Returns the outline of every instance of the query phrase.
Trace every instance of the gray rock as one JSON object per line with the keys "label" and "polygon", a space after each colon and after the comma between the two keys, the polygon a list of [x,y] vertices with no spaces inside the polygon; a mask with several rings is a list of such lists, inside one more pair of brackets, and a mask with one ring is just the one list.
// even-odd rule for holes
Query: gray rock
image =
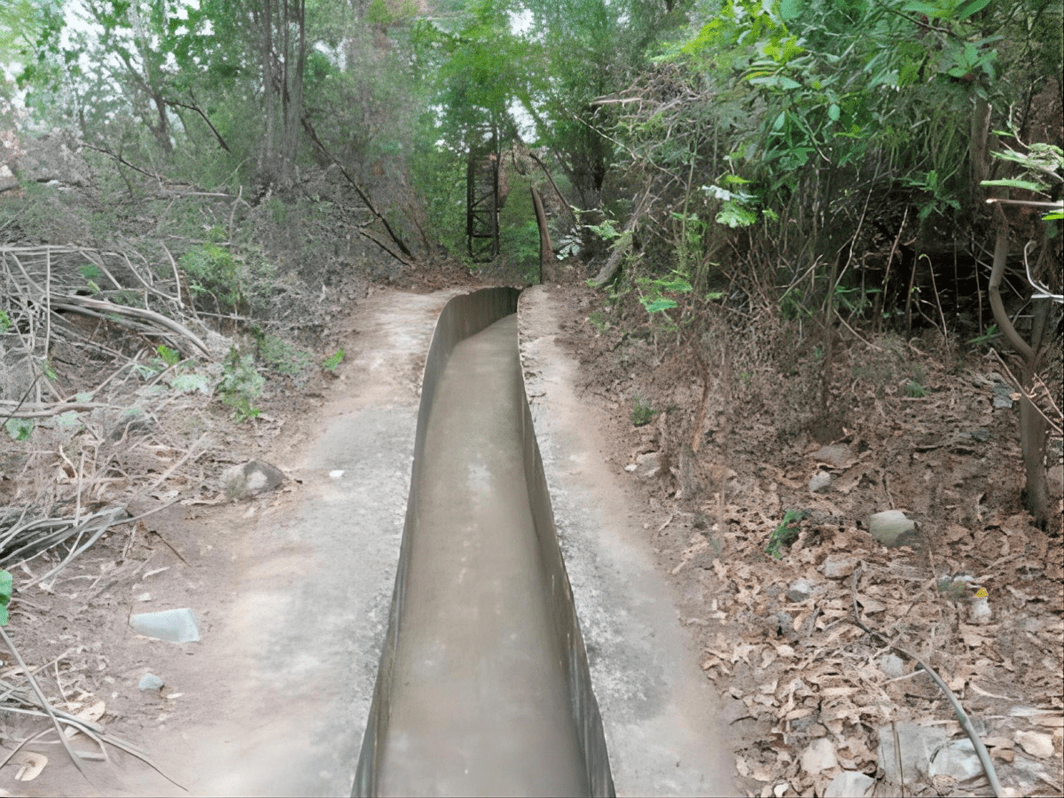
{"label": "gray rock", "polygon": [[148,434],[154,429],[156,422],[154,418],[144,413],[143,408],[133,407],[123,412],[119,419],[111,429],[107,436],[110,441],[115,442],[120,440],[124,437],[128,439],[135,436]]}
{"label": "gray rock", "polygon": [[798,579],[789,587],[786,593],[787,599],[794,603],[799,603],[806,600],[811,594],[813,589],[811,584],[808,580],[802,579]]}
{"label": "gray rock", "polygon": [[1003,382],[995,382],[993,388],[993,408],[1008,409],[1014,405],[1011,396],[1013,390],[1011,386]]}
{"label": "gray rock", "polygon": [[6,164],[0,164],[0,193],[19,187],[19,182],[12,172],[9,166]]}
{"label": "gray rock", "polygon": [[1049,495],[1055,499],[1061,498],[1064,493],[1064,468],[1059,463],[1047,469],[1046,475]]}
{"label": "gray rock", "polygon": [[931,763],[929,774],[932,778],[938,776],[947,776],[963,782],[983,774],[983,769],[970,739],[951,740],[935,754]]}
{"label": "gray rock", "polygon": [[896,510],[889,510],[870,515],[868,521],[868,527],[872,537],[878,542],[889,548],[897,548],[910,545],[915,541],[917,534],[917,529],[914,521],[905,516],[903,512]]}
{"label": "gray rock", "polygon": [[832,479],[830,473],[819,471],[809,480],[809,490],[812,492],[816,492],[824,489],[831,483]]}
{"label": "gray rock", "polygon": [[831,555],[824,562],[821,569],[825,577],[829,579],[840,579],[849,576],[856,569],[856,564],[854,560],[847,558]]}
{"label": "gray rock", "polygon": [[933,757],[947,743],[947,734],[944,729],[937,727],[924,727],[913,724],[899,723],[895,726],[897,732],[902,772],[899,773],[892,726],[886,725],[878,729],[879,742],[877,755],[879,766],[884,772],[886,781],[896,784],[905,783],[912,783],[915,777],[929,778]]}
{"label": "gray rock", "polygon": [[781,611],[776,614],[772,620],[772,624],[775,628],[776,633],[785,637],[795,634],[793,625],[794,619],[789,613]]}
{"label": "gray rock", "polygon": [[989,429],[980,427],[972,430],[971,433],[971,437],[978,442],[989,442],[991,439],[991,433]]}
{"label": "gray rock", "polygon": [[801,764],[803,771],[811,775],[816,775],[827,770],[834,768],[838,765],[835,746],[828,738],[820,738],[813,741],[801,755]]}
{"label": "gray rock", "polygon": [[227,497],[235,500],[273,490],[285,481],[285,475],[273,465],[257,460],[252,460],[243,464],[231,467],[224,471],[221,478],[222,488]]}
{"label": "gray rock", "polygon": [[906,672],[905,662],[895,654],[887,652],[878,659],[878,664],[880,668],[887,677],[892,679],[904,676]]}
{"label": "gray rock", "polygon": [[1038,758],[1050,758],[1055,754],[1053,738],[1048,734],[1030,731],[1018,731],[1015,735],[1016,742],[1021,746],[1026,753]]}
{"label": "gray rock", "polygon": [[824,791],[823,798],[866,798],[871,795],[876,781],[862,772],[844,771],[835,775]]}
{"label": "gray rock", "polygon": [[164,685],[163,679],[151,673],[145,673],[138,682],[138,690],[147,692],[160,690]]}
{"label": "gray rock", "polygon": [[645,479],[650,479],[656,476],[661,471],[662,465],[662,452],[651,452],[638,455],[635,463],[638,476]]}
{"label": "gray rock", "polygon": [[145,636],[173,643],[195,642],[200,640],[199,630],[194,616],[191,610],[187,608],[183,608],[133,615],[130,620],[130,624],[135,631]]}

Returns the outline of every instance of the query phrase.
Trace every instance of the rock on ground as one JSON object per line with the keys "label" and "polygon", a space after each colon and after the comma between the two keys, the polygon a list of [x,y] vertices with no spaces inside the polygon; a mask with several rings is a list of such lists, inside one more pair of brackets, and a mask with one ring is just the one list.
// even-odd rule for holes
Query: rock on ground
{"label": "rock on ground", "polygon": [[271,464],[257,460],[252,460],[243,464],[231,467],[224,471],[221,478],[223,491],[228,498],[236,500],[275,489],[285,481],[285,474]]}
{"label": "rock on ground", "polygon": [[866,798],[871,795],[876,781],[862,772],[845,771],[837,774],[828,785],[823,794],[824,798]]}

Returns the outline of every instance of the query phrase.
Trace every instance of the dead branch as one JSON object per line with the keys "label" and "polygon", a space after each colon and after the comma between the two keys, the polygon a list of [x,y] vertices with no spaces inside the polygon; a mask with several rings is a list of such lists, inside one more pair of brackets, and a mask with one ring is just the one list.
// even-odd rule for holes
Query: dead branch
{"label": "dead branch", "polygon": [[597,275],[589,282],[593,287],[601,288],[613,280],[620,268],[622,262],[631,249],[635,232],[641,220],[650,196],[649,189],[643,196],[626,224],[624,229],[616,244],[615,244],[607,261]]}
{"label": "dead branch", "polygon": [[368,209],[382,224],[392,240],[407,259],[396,258],[411,266],[414,256],[403,241],[394,231],[382,213],[374,206],[367,193],[346,169],[330,152],[321,141],[309,119],[305,116],[302,120],[303,126],[314,143],[322,152],[329,159],[336,165],[347,180],[353,187]]}
{"label": "dead branch", "polygon": [[85,308],[109,314],[147,321],[164,328],[186,339],[210,360],[214,359],[210,351],[200,338],[185,326],[163,315],[150,310],[119,305],[103,300],[75,295],[69,295],[59,298],[63,304],[55,304],[52,308],[63,309],[73,312],[81,312]]}

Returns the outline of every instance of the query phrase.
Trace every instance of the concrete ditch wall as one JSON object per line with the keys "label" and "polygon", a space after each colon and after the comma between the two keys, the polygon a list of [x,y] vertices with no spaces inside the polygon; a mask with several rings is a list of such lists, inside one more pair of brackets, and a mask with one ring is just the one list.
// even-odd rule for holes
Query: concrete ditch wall
{"label": "concrete ditch wall", "polygon": [[[438,382],[456,345],[516,310],[519,290],[499,287],[453,298],[441,312],[425,364],[407,514],[387,633],[355,779],[353,795],[373,795],[377,793],[380,762],[388,737],[389,699],[393,689],[398,643],[402,630],[411,550],[416,533],[418,497],[421,486],[427,423],[435,399]],[[614,789],[598,705],[592,690],[585,648],[573,602],[572,593],[556,535],[554,519],[521,371],[517,371],[512,389],[520,396],[523,462],[544,584],[550,585],[550,594],[545,596],[559,650],[567,654],[560,664],[585,769],[588,794],[598,796],[613,795]]]}

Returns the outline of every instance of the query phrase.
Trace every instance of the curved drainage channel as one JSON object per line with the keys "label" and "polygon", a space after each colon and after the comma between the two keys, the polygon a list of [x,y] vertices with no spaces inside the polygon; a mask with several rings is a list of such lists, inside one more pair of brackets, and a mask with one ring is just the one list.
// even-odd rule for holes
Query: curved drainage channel
{"label": "curved drainage channel", "polygon": [[439,794],[613,795],[614,790],[598,706],[592,690],[586,654],[560,549],[525,391],[517,343],[517,289],[488,289],[451,299],[440,315],[425,366],[408,505],[388,629],[355,780],[354,795]]}

